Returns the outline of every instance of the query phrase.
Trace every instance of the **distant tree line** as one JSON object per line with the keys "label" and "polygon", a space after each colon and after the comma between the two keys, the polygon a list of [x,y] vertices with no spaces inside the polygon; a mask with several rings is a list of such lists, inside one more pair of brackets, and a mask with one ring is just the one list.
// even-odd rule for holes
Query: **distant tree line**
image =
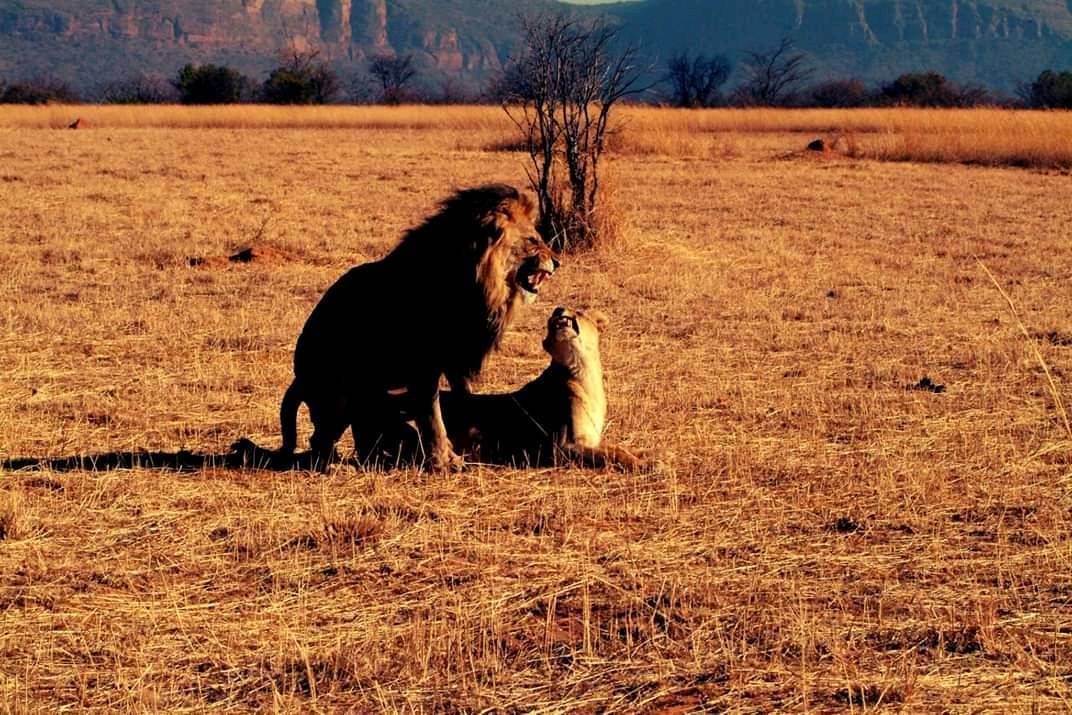
{"label": "distant tree line", "polygon": [[[366,71],[352,78],[346,86],[336,70],[315,50],[290,49],[281,53],[279,64],[259,83],[230,67],[212,64],[186,64],[172,78],[141,74],[102,85],[89,97],[82,97],[66,83],[49,78],[0,83],[0,102],[25,104],[74,103],[85,100],[119,104],[203,104],[264,103],[295,105],[346,103],[359,104],[498,102],[518,94],[510,68],[480,93],[469,92],[461,82],[445,78],[436,89],[421,83],[420,71],[411,54],[382,54],[369,57]],[[671,56],[659,73],[660,82],[643,96],[632,97],[631,101],[648,101],[689,108],[720,107],[813,107],[836,108],[900,106],[937,107],[1009,106],[1052,109],[1072,109],[1072,71],[1045,70],[1034,80],[1020,84],[1014,98],[996,96],[980,86],[955,83],[937,72],[901,74],[890,82],[871,87],[852,77],[811,82],[814,72],[803,52],[798,51],[790,40],[786,39],[767,51],[746,53],[738,69],[739,85],[725,90],[735,68],[725,55],[681,52]]]}
{"label": "distant tree line", "polygon": [[[33,104],[95,102],[110,104],[172,104],[207,105],[250,103],[298,105],[348,103],[394,103],[426,101],[433,99],[413,88],[418,73],[411,55],[384,54],[370,57],[366,74],[354,77],[347,92],[337,71],[315,50],[288,49],[280,54],[280,62],[260,84],[234,68],[213,64],[186,64],[171,78],[150,74],[140,74],[101,85],[89,96],[82,96],[65,83],[51,78],[43,78],[9,83],[0,78],[0,103]],[[460,88],[446,81],[441,87],[443,98],[459,101],[470,99]]]}
{"label": "distant tree line", "polygon": [[905,106],[946,108],[988,106],[1018,106],[1032,108],[1072,109],[1072,71],[1057,72],[1046,69],[1035,81],[1019,86],[1016,99],[998,97],[980,86],[958,84],[935,72],[907,73],[876,87],[869,87],[859,80],[851,78],[833,79],[810,83],[813,73],[804,53],[797,51],[790,40],[784,38],[778,46],[766,52],[749,52],[742,63],[740,84],[724,95],[722,88],[731,75],[731,65],[725,56],[681,53],[672,57],[666,65],[664,101],[677,107],[754,106],[840,108]]}

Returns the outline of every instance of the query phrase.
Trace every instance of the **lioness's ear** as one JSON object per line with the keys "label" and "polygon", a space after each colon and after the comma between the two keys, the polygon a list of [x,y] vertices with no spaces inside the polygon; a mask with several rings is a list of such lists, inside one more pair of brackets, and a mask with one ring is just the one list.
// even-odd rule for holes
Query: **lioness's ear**
{"label": "lioness's ear", "polygon": [[598,330],[602,331],[606,329],[610,321],[608,316],[603,312],[599,310],[591,310],[589,311],[585,311],[585,315],[595,324]]}

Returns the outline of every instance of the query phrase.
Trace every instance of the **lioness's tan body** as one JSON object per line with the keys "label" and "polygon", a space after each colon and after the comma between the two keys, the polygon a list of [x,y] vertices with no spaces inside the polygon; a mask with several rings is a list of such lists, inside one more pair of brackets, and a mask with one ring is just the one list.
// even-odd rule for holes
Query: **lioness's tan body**
{"label": "lioness's tan body", "polygon": [[[486,463],[525,466],[576,463],[599,467],[617,466],[633,470],[646,467],[647,463],[624,448],[604,445],[602,441],[607,409],[599,344],[600,330],[607,320],[599,313],[590,314],[558,308],[550,318],[544,346],[552,361],[541,375],[514,393],[483,395],[443,391],[441,401],[445,423],[452,442],[469,459]],[[404,429],[400,432],[385,431],[381,444],[389,462],[394,454],[420,451],[413,432]],[[360,458],[376,460],[377,455],[366,454]]]}

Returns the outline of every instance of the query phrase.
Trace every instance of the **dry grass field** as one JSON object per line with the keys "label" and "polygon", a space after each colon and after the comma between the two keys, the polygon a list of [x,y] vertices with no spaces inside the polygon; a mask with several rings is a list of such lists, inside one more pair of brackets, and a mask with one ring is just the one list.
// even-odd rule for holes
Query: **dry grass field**
{"label": "dry grass field", "polygon": [[[554,304],[601,308],[613,318],[603,347],[611,414],[608,439],[669,455],[657,473],[479,467],[448,476],[335,468],[328,474],[231,469],[211,462],[241,436],[278,445],[277,411],[298,330],[323,289],[350,265],[376,257],[453,188],[491,181],[524,182],[522,155],[502,150],[510,127],[492,110],[369,110],[365,120],[311,126],[308,117],[177,128],[148,110],[123,109],[124,123],[85,107],[88,130],[52,131],[76,110],[0,111],[0,459],[61,458],[149,451],[169,462],[207,462],[186,471],[100,461],[96,471],[61,462],[0,473],[0,712],[115,711],[600,712],[1063,712],[1072,708],[1072,441],[1058,403],[1072,404],[1072,183],[1065,160],[1017,163],[1000,152],[1013,136],[971,112],[935,114],[928,135],[962,136],[973,122],[988,126],[970,147],[992,160],[950,155],[905,164],[857,149],[818,154],[800,151],[813,136],[850,131],[896,143],[923,115],[844,115],[835,123],[769,113],[742,127],[740,114],[631,112],[610,166],[623,235],[615,246],[569,259],[490,360],[481,391],[512,389],[542,370],[541,327]],[[1072,123],[1053,113],[1038,135],[1072,155]],[[252,245],[256,260],[240,264],[217,259]],[[868,132],[844,124],[882,121]]]}

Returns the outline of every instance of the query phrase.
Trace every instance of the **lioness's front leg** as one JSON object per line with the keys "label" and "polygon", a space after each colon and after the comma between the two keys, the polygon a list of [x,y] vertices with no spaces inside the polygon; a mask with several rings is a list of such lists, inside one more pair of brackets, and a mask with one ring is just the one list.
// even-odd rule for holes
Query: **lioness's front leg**
{"label": "lioness's front leg", "polygon": [[[423,407],[416,416],[417,426],[426,451],[426,464],[434,471],[460,470],[464,464],[464,460],[454,452],[443,420],[439,398],[438,376],[430,392],[418,392],[419,397],[416,403]],[[423,399],[425,394],[431,394],[430,400]]]}
{"label": "lioness's front leg", "polygon": [[602,444],[594,447],[574,443],[566,446],[564,451],[571,459],[584,466],[599,468],[617,467],[626,471],[639,472],[650,471],[657,465],[643,456],[637,456],[625,448],[611,445]]}

